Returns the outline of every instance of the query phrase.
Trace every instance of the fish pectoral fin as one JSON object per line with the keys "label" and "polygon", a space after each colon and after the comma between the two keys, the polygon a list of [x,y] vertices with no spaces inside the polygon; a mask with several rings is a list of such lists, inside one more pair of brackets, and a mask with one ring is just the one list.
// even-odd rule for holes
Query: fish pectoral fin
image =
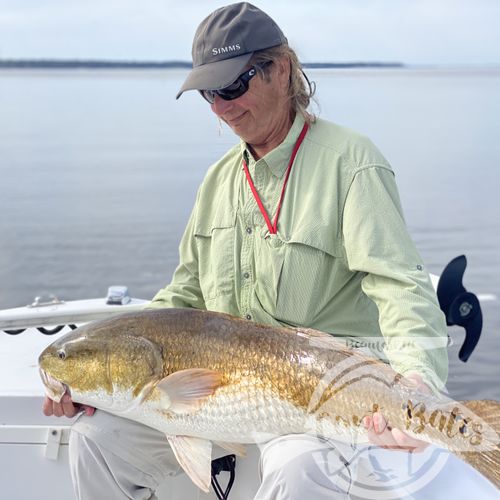
{"label": "fish pectoral fin", "polygon": [[199,409],[206,398],[214,393],[214,391],[221,385],[222,375],[218,372],[207,369],[188,369],[175,372],[164,378],[157,384],[156,388],[160,391],[161,397],[160,403],[163,409],[179,414],[191,413]]}
{"label": "fish pectoral fin", "polygon": [[246,448],[245,444],[228,442],[216,441],[215,444],[216,444],[220,447],[231,453],[241,457],[245,457],[246,455]]}
{"label": "fish pectoral fin", "polygon": [[203,491],[208,492],[211,484],[211,461],[212,445],[211,441],[199,438],[187,436],[167,436],[168,441],[180,465],[193,482]]}

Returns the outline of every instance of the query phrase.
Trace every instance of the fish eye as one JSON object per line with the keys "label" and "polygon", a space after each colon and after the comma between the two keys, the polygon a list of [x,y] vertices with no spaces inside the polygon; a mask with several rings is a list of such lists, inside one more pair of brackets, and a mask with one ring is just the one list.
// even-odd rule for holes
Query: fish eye
{"label": "fish eye", "polygon": [[64,350],[59,350],[61,351],[58,351],[57,355],[60,360],[64,360],[66,358],[66,354]]}

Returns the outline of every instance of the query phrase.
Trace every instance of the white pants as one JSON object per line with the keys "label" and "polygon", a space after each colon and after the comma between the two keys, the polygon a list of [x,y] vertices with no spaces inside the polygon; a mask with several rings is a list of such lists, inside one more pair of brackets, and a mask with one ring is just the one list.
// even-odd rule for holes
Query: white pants
{"label": "white pants", "polygon": [[[260,471],[261,483],[254,500],[353,499],[392,499],[401,498],[416,500],[440,498],[493,500],[499,498],[498,490],[470,467],[442,450],[432,447],[420,454],[384,450],[376,447],[354,447],[348,444],[329,441],[308,435],[289,435],[275,439],[261,446]],[[160,483],[170,476],[178,474],[181,470],[163,434],[155,430],[132,421],[97,410],[93,417],[82,415],[73,426],[70,441],[70,466],[77,500],[139,500],[156,499],[155,493]]]}

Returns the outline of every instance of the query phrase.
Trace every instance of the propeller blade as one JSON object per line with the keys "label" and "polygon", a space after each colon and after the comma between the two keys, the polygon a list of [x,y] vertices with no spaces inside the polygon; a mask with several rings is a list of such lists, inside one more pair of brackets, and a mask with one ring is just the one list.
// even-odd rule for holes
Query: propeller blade
{"label": "propeller blade", "polygon": [[466,333],[465,339],[463,344],[459,352],[459,359],[464,362],[468,360],[478,343],[480,338],[482,327],[483,322],[481,310],[479,309],[478,313],[471,319],[465,327]]}
{"label": "propeller blade", "polygon": [[[461,293],[465,292],[462,282],[467,263],[465,255],[460,255],[449,262],[441,273],[437,288],[437,294],[441,310],[446,314],[456,296]],[[449,326],[454,323],[447,323]]]}
{"label": "propeller blade", "polygon": [[466,362],[478,344],[482,328],[482,313],[479,301],[475,294],[467,291],[464,287],[462,283],[463,276],[467,265],[466,257],[462,255],[453,259],[444,269],[439,280],[437,288],[437,294],[440,306],[446,317],[447,326],[455,325],[462,326],[466,333],[464,342],[459,353],[459,358],[464,362]]}

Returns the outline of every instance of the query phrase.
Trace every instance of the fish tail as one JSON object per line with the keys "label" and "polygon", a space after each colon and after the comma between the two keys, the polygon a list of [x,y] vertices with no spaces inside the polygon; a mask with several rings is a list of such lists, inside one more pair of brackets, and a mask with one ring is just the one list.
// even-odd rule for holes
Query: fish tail
{"label": "fish tail", "polygon": [[492,451],[480,452],[459,452],[457,454],[462,460],[470,465],[484,476],[499,489],[500,487],[500,449]]}
{"label": "fish tail", "polygon": [[493,430],[497,436],[497,442],[493,444],[492,449],[479,452],[464,451],[456,453],[461,459],[470,465],[482,474],[498,488],[500,488],[500,446],[498,442],[498,437],[500,434],[500,402],[490,400],[466,401],[463,404],[486,422]]}

